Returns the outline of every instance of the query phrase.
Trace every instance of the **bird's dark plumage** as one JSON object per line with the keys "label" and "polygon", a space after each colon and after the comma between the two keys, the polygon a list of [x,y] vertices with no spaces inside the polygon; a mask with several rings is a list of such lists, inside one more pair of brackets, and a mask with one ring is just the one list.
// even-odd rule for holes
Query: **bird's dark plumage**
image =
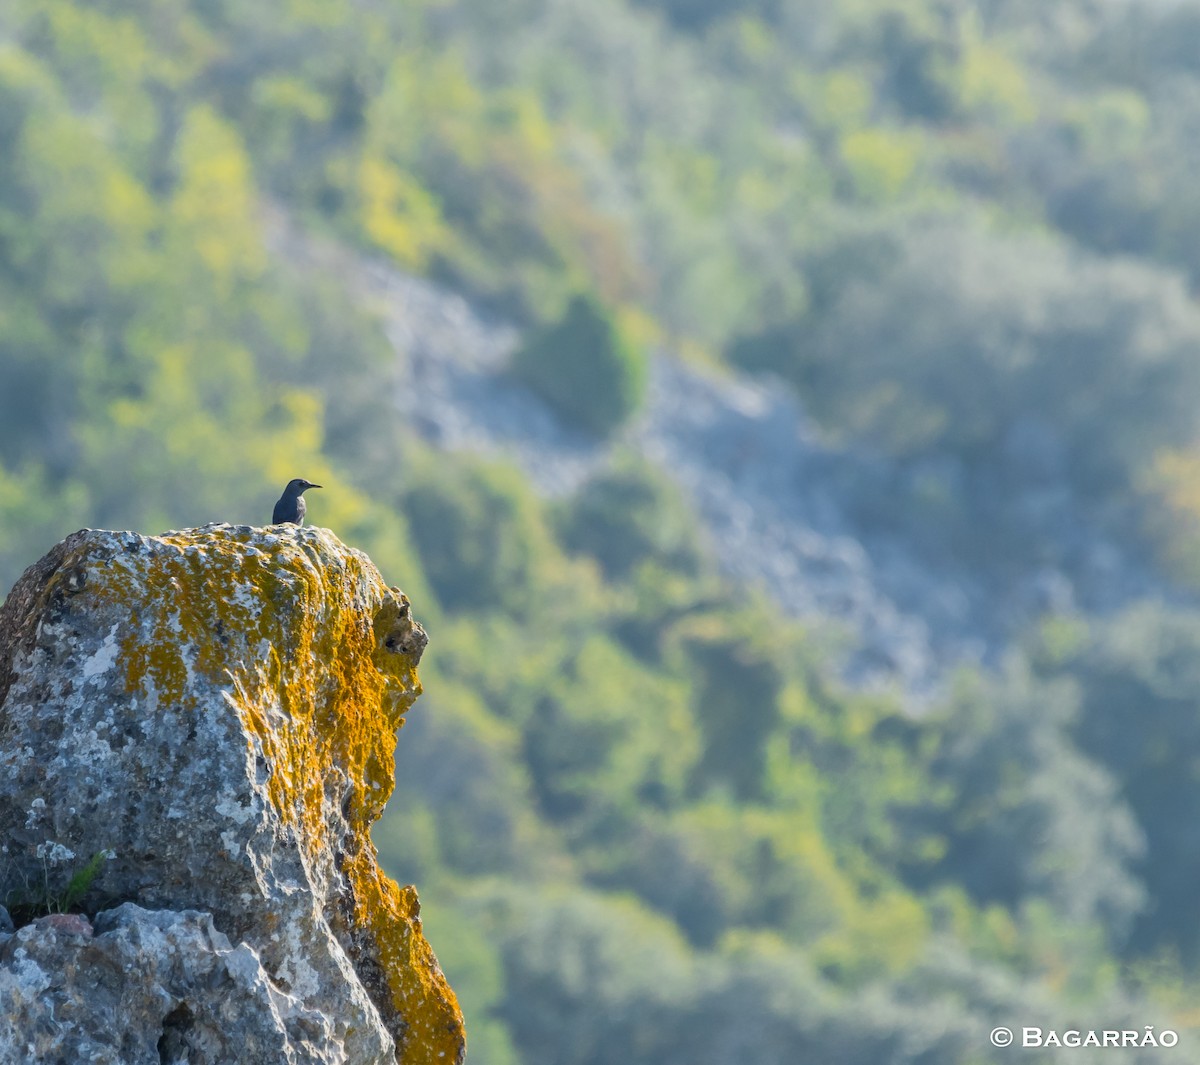
{"label": "bird's dark plumage", "polygon": [[307,508],[303,495],[306,489],[323,487],[301,478],[297,478],[290,481],[284,490],[282,495],[275,505],[272,520],[272,524],[288,523],[303,524]]}

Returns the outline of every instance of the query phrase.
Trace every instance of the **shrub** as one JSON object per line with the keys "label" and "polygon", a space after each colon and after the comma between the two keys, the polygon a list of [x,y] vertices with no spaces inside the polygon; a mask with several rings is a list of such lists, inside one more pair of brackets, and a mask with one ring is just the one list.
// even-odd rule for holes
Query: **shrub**
{"label": "shrub", "polygon": [[562,541],[569,550],[594,556],[610,579],[628,579],[643,562],[654,561],[668,570],[695,577],[702,570],[703,558],[694,526],[695,519],[677,489],[664,473],[633,459],[627,459],[591,479],[563,511],[558,522]]}
{"label": "shrub", "polygon": [[541,585],[554,556],[553,544],[533,496],[515,471],[501,467],[445,459],[429,469],[416,471],[402,501],[423,569],[441,605],[451,612],[500,608],[520,613],[527,607],[534,588]]}
{"label": "shrub", "polygon": [[646,388],[647,364],[645,354],[626,337],[610,313],[593,296],[575,295],[560,321],[540,330],[514,355],[513,372],[556,409],[563,419],[599,436],[606,436],[627,420],[640,404]]}

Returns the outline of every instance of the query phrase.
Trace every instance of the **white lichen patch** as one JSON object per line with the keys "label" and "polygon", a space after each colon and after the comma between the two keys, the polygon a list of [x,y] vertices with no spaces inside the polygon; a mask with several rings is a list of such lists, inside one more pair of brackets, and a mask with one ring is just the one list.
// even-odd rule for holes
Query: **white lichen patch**
{"label": "white lichen patch", "polygon": [[[20,998],[31,999],[45,992],[53,984],[50,975],[35,961],[29,957],[24,947],[18,947],[14,953],[12,964],[0,971],[0,991],[16,992]],[[18,940],[22,939],[22,934],[18,933]],[[3,984],[8,984],[9,988],[3,988]]]}
{"label": "white lichen patch", "polygon": [[82,672],[85,679],[90,680],[104,675],[115,665],[119,652],[119,647],[116,637],[119,625],[115,622],[111,627],[101,646],[83,663]]}
{"label": "white lichen patch", "polygon": [[232,856],[239,854],[241,850],[241,842],[237,832],[233,830],[225,830],[220,833],[221,844],[225,854]]}
{"label": "white lichen patch", "polygon": [[229,795],[223,795],[217,803],[214,808],[217,813],[239,825],[243,825],[255,816],[255,808],[251,805],[244,805]]}
{"label": "white lichen patch", "polygon": [[320,977],[316,970],[305,960],[306,946],[296,926],[289,926],[283,935],[288,947],[284,955],[287,960],[276,972],[276,978],[290,989],[291,993],[304,999],[316,993],[320,986]]}
{"label": "white lichen patch", "polygon": [[55,760],[55,764],[68,768],[72,768],[77,772],[84,766],[103,768],[113,760],[113,750],[108,740],[98,734],[95,728],[84,730],[80,730],[76,744],[68,751],[62,752]]}

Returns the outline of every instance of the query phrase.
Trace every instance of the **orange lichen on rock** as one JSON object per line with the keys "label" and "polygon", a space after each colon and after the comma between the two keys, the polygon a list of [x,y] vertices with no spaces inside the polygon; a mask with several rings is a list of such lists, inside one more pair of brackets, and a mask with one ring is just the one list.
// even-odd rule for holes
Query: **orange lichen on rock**
{"label": "orange lichen on rock", "polygon": [[[398,1062],[459,1063],[464,1055],[463,1021],[456,1000],[421,929],[416,891],[398,887],[380,871],[369,831],[393,789],[395,733],[421,689],[416,668],[427,639],[402,592],[386,585],[368,557],[343,545],[328,530],[290,526],[264,529],[218,525],[155,537],[114,534],[100,547],[84,533],[57,568],[58,575],[83,567],[92,605],[137,612],[128,625],[115,624],[109,636],[126,695],[141,717],[169,714],[206,736],[222,735],[245,750],[245,770],[223,809],[235,811],[237,826],[258,817],[281,827],[277,837],[295,848],[295,861],[395,1043]],[[257,841],[226,829],[220,837],[232,860],[256,861]],[[303,985],[302,963],[281,964],[295,986]]]}
{"label": "orange lichen on rock", "polygon": [[375,959],[381,973],[388,975],[386,990],[398,1015],[406,1020],[402,1061],[421,1065],[462,1060],[463,1036],[461,1013],[421,929],[419,900],[413,886],[402,888],[382,873],[368,855],[361,853],[355,861],[351,879],[355,886],[355,924],[359,931],[359,946]]}

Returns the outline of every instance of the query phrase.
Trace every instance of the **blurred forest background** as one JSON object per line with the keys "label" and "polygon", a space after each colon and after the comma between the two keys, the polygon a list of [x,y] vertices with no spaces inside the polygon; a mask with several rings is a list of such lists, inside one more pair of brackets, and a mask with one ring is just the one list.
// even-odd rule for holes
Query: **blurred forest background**
{"label": "blurred forest background", "polygon": [[[361,549],[411,595],[432,636],[421,699],[400,738],[397,791],[375,836],[390,872],[420,887],[428,933],[467,1012],[471,1065],[942,1065],[994,1061],[991,1027],[1177,1028],[1184,1057],[1200,1017],[1200,220],[1200,3],[1044,0],[6,0],[0,7],[0,580],[5,588],[60,537],[83,525],[158,531],[216,520],[262,523],[282,483],[299,474],[325,485],[309,515]],[[731,577],[671,469],[630,444],[658,352],[731,387],[751,374],[800,403],[826,447],[873,456],[878,475],[847,487],[846,511],[924,552],[927,564],[997,590],[1042,571],[1102,592],[1049,595],[977,658],[947,663],[917,707],[902,683],[853,685],[838,668],[837,616],[798,619],[779,598]],[[572,490],[547,495],[503,457],[442,450],[397,414],[406,366],[379,301],[353,282],[362,269],[420,276],[518,336],[508,380],[614,457]],[[1103,588],[1136,570],[1141,591],[1104,605]],[[1149,1049],[1121,1051],[1122,1062],[1159,1060]]]}

